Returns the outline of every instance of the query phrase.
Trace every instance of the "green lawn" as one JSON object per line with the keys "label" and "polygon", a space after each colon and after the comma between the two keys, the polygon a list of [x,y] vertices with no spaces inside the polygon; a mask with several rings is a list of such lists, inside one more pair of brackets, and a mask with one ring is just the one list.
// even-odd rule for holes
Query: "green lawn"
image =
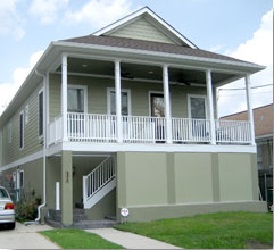
{"label": "green lawn", "polygon": [[75,229],[58,229],[56,230],[55,230],[40,232],[43,235],[47,237],[53,242],[57,243],[61,248],[66,249],[122,249],[123,247],[114,243],[106,241],[101,237],[98,235],[90,233]]}
{"label": "green lawn", "polygon": [[258,246],[272,248],[273,242],[273,213],[234,212],[223,212],[213,214],[201,215],[197,216],[173,219],[166,219],[154,221],[147,223],[130,223],[119,225],[118,224],[117,229],[131,232],[147,236],[151,238],[173,244],[180,248],[221,249],[229,249],[258,248]]}

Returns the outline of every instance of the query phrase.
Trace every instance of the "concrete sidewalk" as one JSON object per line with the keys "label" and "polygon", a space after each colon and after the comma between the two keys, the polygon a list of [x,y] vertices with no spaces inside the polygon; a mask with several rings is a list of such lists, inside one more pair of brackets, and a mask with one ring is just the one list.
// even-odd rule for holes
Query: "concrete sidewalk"
{"label": "concrete sidewalk", "polygon": [[36,224],[26,226],[20,223],[16,223],[16,227],[15,230],[7,230],[3,228],[0,232],[0,249],[59,249],[60,247],[56,244],[51,241],[37,232],[41,231],[51,230],[53,229],[49,226],[45,225],[34,225]]}
{"label": "concrete sidewalk", "polygon": [[96,229],[84,230],[87,232],[94,233],[99,235],[103,238],[111,242],[121,245],[126,249],[180,249],[170,244],[151,239],[147,237],[131,233],[119,231],[113,228],[98,228],[100,229]]}

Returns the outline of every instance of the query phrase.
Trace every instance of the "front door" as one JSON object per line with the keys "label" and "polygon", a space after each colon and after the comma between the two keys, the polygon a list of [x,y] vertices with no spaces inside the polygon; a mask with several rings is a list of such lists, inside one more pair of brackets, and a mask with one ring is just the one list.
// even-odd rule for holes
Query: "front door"
{"label": "front door", "polygon": [[150,112],[152,117],[156,117],[154,118],[152,118],[153,123],[155,127],[155,136],[156,142],[165,142],[165,134],[166,136],[165,129],[165,118],[164,120],[165,114],[165,107],[164,94],[160,93],[150,93],[150,105],[151,109]]}
{"label": "front door", "polygon": [[165,117],[165,109],[164,94],[158,93],[151,93],[150,96],[151,112],[151,116],[154,117]]}

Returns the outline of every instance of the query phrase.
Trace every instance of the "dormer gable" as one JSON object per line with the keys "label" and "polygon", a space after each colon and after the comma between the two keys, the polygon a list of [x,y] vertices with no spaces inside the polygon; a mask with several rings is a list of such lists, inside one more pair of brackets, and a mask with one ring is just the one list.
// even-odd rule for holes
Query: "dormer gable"
{"label": "dormer gable", "polygon": [[148,7],[144,7],[121,19],[120,19],[114,23],[109,25],[94,33],[93,35],[97,35],[104,36],[104,35],[128,38],[132,39],[149,41],[181,45],[184,47],[197,48],[197,46],[176,30],[163,19],[160,17]]}

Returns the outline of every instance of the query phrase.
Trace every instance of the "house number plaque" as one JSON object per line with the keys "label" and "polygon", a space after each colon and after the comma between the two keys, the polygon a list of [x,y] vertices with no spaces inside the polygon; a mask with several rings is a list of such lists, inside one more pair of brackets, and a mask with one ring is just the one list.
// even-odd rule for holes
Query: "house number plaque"
{"label": "house number plaque", "polygon": [[122,208],[121,210],[121,214],[123,217],[127,217],[129,214],[129,212],[127,208]]}

